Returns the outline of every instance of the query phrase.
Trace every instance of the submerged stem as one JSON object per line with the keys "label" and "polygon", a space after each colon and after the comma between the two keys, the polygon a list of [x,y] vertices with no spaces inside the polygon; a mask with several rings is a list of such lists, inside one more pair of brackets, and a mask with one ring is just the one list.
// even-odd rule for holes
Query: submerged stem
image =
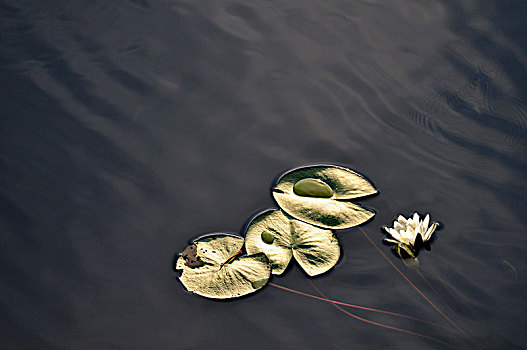
{"label": "submerged stem", "polygon": [[333,300],[328,298],[315,284],[312,280],[308,280],[311,285],[319,295],[335,304],[356,308],[360,309],[389,315],[407,319],[411,320],[430,325],[436,327],[442,328],[446,330],[453,331],[451,327],[444,326],[439,324],[422,319],[408,315],[384,310],[366,307],[345,303],[333,301]]}
{"label": "submerged stem", "polygon": [[[406,276],[377,246],[365,231],[359,226],[359,229],[365,237],[371,244],[396,271],[400,275],[404,278],[415,291],[430,305],[449,323],[457,330],[469,339],[471,339],[466,332],[453,321],[442,311],[413,283]],[[476,343],[479,349],[481,346]]]}
{"label": "submerged stem", "polygon": [[370,308],[336,301],[324,297],[320,297],[286,287],[270,282],[269,285],[292,293],[331,303],[335,308],[349,316],[369,324],[392,330],[416,336],[436,342],[454,349],[452,344],[447,343],[430,336],[416,332],[391,326],[363,318],[348,311],[339,306],[340,305],[370,311],[377,312],[410,319],[422,322],[434,324],[433,323],[409,316],[395,313],[387,311]]}

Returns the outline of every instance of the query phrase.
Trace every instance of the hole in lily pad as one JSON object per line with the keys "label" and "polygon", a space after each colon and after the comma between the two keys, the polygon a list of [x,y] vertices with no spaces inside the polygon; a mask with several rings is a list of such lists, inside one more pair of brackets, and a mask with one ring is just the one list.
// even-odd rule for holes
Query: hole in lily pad
{"label": "hole in lily pad", "polygon": [[261,235],[262,241],[267,244],[272,244],[274,241],[274,236],[270,233],[266,231],[263,231]]}

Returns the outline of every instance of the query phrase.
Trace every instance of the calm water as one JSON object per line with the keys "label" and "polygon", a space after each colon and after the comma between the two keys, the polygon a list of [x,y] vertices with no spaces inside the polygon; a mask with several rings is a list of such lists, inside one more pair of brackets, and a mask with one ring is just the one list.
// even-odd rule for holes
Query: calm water
{"label": "calm water", "polygon": [[[519,349],[527,346],[525,327],[527,323],[527,181],[527,73],[526,6],[524,1],[210,1],[18,1],[0,1],[0,180],[0,345],[5,349],[441,349],[444,345],[359,322],[327,304],[270,287],[246,298],[228,302],[211,301],[185,292],[172,269],[172,257],[186,246],[188,240],[208,232],[237,232],[255,212],[275,206],[268,190],[274,178],[286,169],[313,163],[332,163],[348,166],[369,177],[382,193],[361,202],[377,211],[375,219],[362,227],[419,288],[469,335],[401,319],[348,309],[369,319],[426,334],[460,348]],[[355,228],[338,233],[344,258],[330,273],[312,280],[329,298],[404,313],[446,326],[447,322],[406,283]],[[380,226],[389,223],[397,214],[428,213],[444,224],[430,252],[420,254],[422,276],[408,269],[382,245]],[[292,266],[284,276],[272,278],[274,283],[317,294],[299,266]]]}

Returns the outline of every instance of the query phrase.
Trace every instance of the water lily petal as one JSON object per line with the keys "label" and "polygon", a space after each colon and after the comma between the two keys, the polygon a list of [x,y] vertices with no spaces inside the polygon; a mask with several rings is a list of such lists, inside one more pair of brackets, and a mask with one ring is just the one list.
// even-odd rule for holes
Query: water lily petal
{"label": "water lily petal", "polygon": [[405,230],[406,226],[405,224],[403,227],[403,225],[396,221],[393,226],[394,229],[399,231],[400,230]]}
{"label": "water lily petal", "polygon": [[428,227],[430,220],[430,216],[428,213],[425,217],[425,218],[422,223],[422,231],[421,231],[422,233],[427,232]]}
{"label": "water lily petal", "polygon": [[398,241],[402,240],[401,239],[401,236],[399,232],[397,230],[390,228],[387,229],[387,230],[391,237]]}
{"label": "water lily petal", "polygon": [[407,241],[411,240],[413,233],[411,232],[412,228],[411,227],[407,227],[406,230],[402,231],[400,231],[401,237],[406,241]]}
{"label": "water lily petal", "polygon": [[430,227],[423,236],[423,240],[424,242],[428,241],[431,237],[433,233],[436,229],[438,226],[438,224],[436,223],[432,223],[432,225]]}
{"label": "water lily petal", "polygon": [[399,241],[387,238],[384,238],[384,242],[395,244],[399,244],[400,243]]}

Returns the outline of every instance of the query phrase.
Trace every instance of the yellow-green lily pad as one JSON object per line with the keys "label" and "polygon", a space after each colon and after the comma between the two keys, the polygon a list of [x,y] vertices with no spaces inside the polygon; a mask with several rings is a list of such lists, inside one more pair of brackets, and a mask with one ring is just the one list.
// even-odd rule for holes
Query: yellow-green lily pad
{"label": "yellow-green lily pad", "polygon": [[359,225],[369,220],[375,215],[373,211],[351,202],[350,200],[370,195],[377,193],[376,187],[364,177],[350,169],[331,165],[318,165],[294,169],[284,174],[277,180],[276,184],[272,190],[273,196],[280,208],[290,215],[295,218],[320,227],[335,229],[344,229]]}
{"label": "yellow-green lily pad", "polygon": [[179,278],[188,291],[210,298],[223,299],[237,297],[254,292],[263,287],[267,282],[271,273],[270,262],[265,254],[259,253],[245,256],[241,256],[244,239],[240,236],[229,234],[211,234],[199,238],[191,243],[181,254],[176,263],[176,270],[183,270]]}
{"label": "yellow-green lily pad", "polygon": [[265,253],[270,260],[273,274],[282,274],[293,256],[308,275],[313,276],[326,272],[336,264],[340,256],[340,247],[337,239],[331,230],[320,228],[295,219],[276,209],[272,209],[264,212],[254,217],[247,227],[245,238],[245,250],[250,254]]}

